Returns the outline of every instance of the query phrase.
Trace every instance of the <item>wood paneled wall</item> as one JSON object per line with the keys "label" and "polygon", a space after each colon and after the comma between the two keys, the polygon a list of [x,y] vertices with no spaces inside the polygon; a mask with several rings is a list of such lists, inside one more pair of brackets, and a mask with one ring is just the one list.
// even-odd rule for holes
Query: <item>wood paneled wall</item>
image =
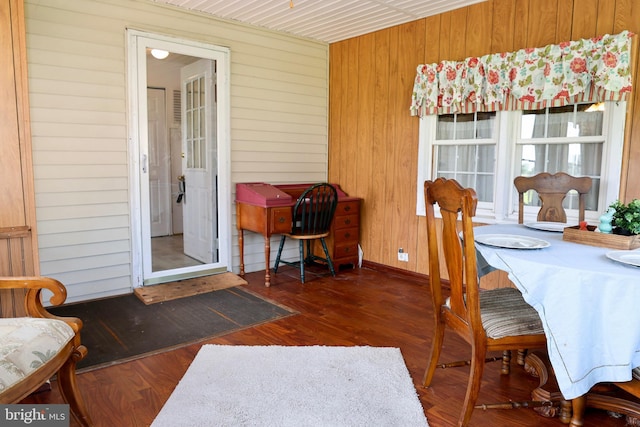
{"label": "wood paneled wall", "polygon": [[[640,33],[640,0],[489,0],[485,2],[336,43],[330,44],[329,182],[338,182],[348,194],[363,198],[361,224],[361,243],[366,261],[428,274],[425,218],[416,216],[418,134],[419,118],[410,116],[409,109],[416,68],[419,64],[437,62],[441,60],[461,60],[467,57],[534,47],[628,30]],[[640,98],[640,73],[636,73],[626,126],[625,152],[621,185],[623,199],[640,198],[640,108],[634,108]],[[399,247],[409,254],[409,263],[396,261]]]}
{"label": "wood paneled wall", "polygon": [[[0,276],[17,276],[34,275],[39,272],[36,234],[35,231],[36,223],[30,128],[30,117],[28,97],[26,45],[25,38],[24,13],[22,0],[0,0],[0,153],[0,180],[2,187],[0,194]],[[1,290],[0,295],[0,317],[8,317],[24,315],[23,299],[24,291]]]}

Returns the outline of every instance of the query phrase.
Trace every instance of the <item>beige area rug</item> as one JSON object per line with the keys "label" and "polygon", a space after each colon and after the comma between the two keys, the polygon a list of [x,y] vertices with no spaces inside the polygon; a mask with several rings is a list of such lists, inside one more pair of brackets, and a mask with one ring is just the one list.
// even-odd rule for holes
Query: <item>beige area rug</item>
{"label": "beige area rug", "polygon": [[173,282],[157,285],[135,288],[134,293],[139,299],[147,305],[205,293],[209,292],[247,284],[249,284],[239,276],[231,272],[227,272],[218,274]]}
{"label": "beige area rug", "polygon": [[154,421],[151,427],[200,426],[236,426],[303,427],[379,426],[428,427],[427,421],[415,388],[399,349],[387,347],[275,346],[240,346],[204,345]]}

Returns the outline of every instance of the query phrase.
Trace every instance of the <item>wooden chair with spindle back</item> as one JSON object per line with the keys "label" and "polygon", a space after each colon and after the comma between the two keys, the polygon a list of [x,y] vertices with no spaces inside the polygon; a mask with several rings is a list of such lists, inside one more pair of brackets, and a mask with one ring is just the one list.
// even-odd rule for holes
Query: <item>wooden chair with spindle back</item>
{"label": "wooden chair with spindle back", "polygon": [[[331,224],[336,210],[338,199],[337,189],[332,185],[327,183],[318,183],[307,188],[297,200],[292,212],[293,223],[291,232],[282,235],[274,267],[274,272],[276,274],[280,263],[299,267],[300,271],[301,282],[305,283],[305,263],[309,264],[315,261],[321,261],[327,264],[331,274],[335,277],[335,271],[326,243],[325,238],[329,236]],[[281,259],[286,237],[299,240],[299,261],[294,262]],[[311,244],[313,240],[320,240],[325,257],[314,255]],[[306,241],[306,253],[304,243]]]}

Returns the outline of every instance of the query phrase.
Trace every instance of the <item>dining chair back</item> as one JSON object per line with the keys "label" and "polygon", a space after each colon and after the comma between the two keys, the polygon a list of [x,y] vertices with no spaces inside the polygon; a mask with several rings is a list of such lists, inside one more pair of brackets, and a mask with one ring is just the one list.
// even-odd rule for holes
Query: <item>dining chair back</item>
{"label": "dining chair back", "polygon": [[[454,179],[439,178],[434,181],[426,181],[424,185],[429,263],[429,277],[434,316],[434,331],[429,362],[424,377],[423,386],[430,386],[437,366],[440,357],[446,325],[470,344],[472,351],[470,374],[462,410],[457,426],[465,426],[469,423],[479,391],[487,352],[511,350],[523,348],[545,348],[546,341],[540,318],[535,310],[525,302],[520,292],[513,288],[502,288],[481,291],[479,287],[477,261],[474,237],[473,220],[478,202],[475,190],[464,188]],[[439,246],[441,248],[449,280],[448,287],[442,280]],[[434,207],[438,203],[441,221],[436,220]],[[445,298],[447,291],[451,296]]]}
{"label": "dining chair back", "polygon": [[579,206],[578,210],[579,216],[579,221],[584,221],[586,197],[590,190],[592,185],[592,179],[589,177],[574,177],[563,172],[559,172],[554,174],[543,172],[531,177],[519,176],[514,179],[514,184],[518,192],[519,208],[518,221],[521,225],[524,220],[524,196],[527,191],[534,190],[539,196],[541,202],[541,206],[537,216],[537,221],[556,222],[567,223],[567,218],[566,212],[563,206],[563,202],[569,191],[574,190],[578,192]]}
{"label": "dining chair back", "polygon": [[[297,200],[292,212],[292,223],[291,232],[282,235],[274,267],[274,272],[276,274],[280,263],[299,267],[300,271],[301,282],[305,283],[305,263],[310,264],[316,261],[320,261],[327,264],[331,274],[335,277],[335,272],[325,239],[329,234],[332,221],[336,210],[338,199],[337,190],[333,185],[326,183],[319,183],[311,186],[305,190]],[[299,241],[299,261],[286,261],[281,259],[286,237]],[[315,254],[311,245],[316,240],[320,241],[325,257],[319,256]],[[306,254],[305,251],[305,241],[306,243]]]}

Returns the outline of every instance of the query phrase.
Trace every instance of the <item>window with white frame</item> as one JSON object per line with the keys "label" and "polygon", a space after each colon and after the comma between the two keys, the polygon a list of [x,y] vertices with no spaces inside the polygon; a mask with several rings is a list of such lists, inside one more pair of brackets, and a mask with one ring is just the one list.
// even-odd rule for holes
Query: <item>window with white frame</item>
{"label": "window with white frame", "polygon": [[[612,201],[618,198],[624,123],[626,107],[624,102],[606,102],[577,104],[535,110],[469,113],[425,116],[421,119],[418,174],[418,215],[424,215],[424,203],[423,184],[425,180],[440,177],[456,179],[462,186],[474,188],[478,196],[478,206],[476,216],[487,222],[517,220],[517,194],[513,185],[514,178],[519,175],[532,176],[541,172],[565,172],[571,175],[592,177],[593,184],[586,203],[586,219],[594,222]],[[535,220],[540,201],[532,191],[525,195],[525,219]],[[578,195],[569,193],[564,203],[570,221],[577,221]]]}

